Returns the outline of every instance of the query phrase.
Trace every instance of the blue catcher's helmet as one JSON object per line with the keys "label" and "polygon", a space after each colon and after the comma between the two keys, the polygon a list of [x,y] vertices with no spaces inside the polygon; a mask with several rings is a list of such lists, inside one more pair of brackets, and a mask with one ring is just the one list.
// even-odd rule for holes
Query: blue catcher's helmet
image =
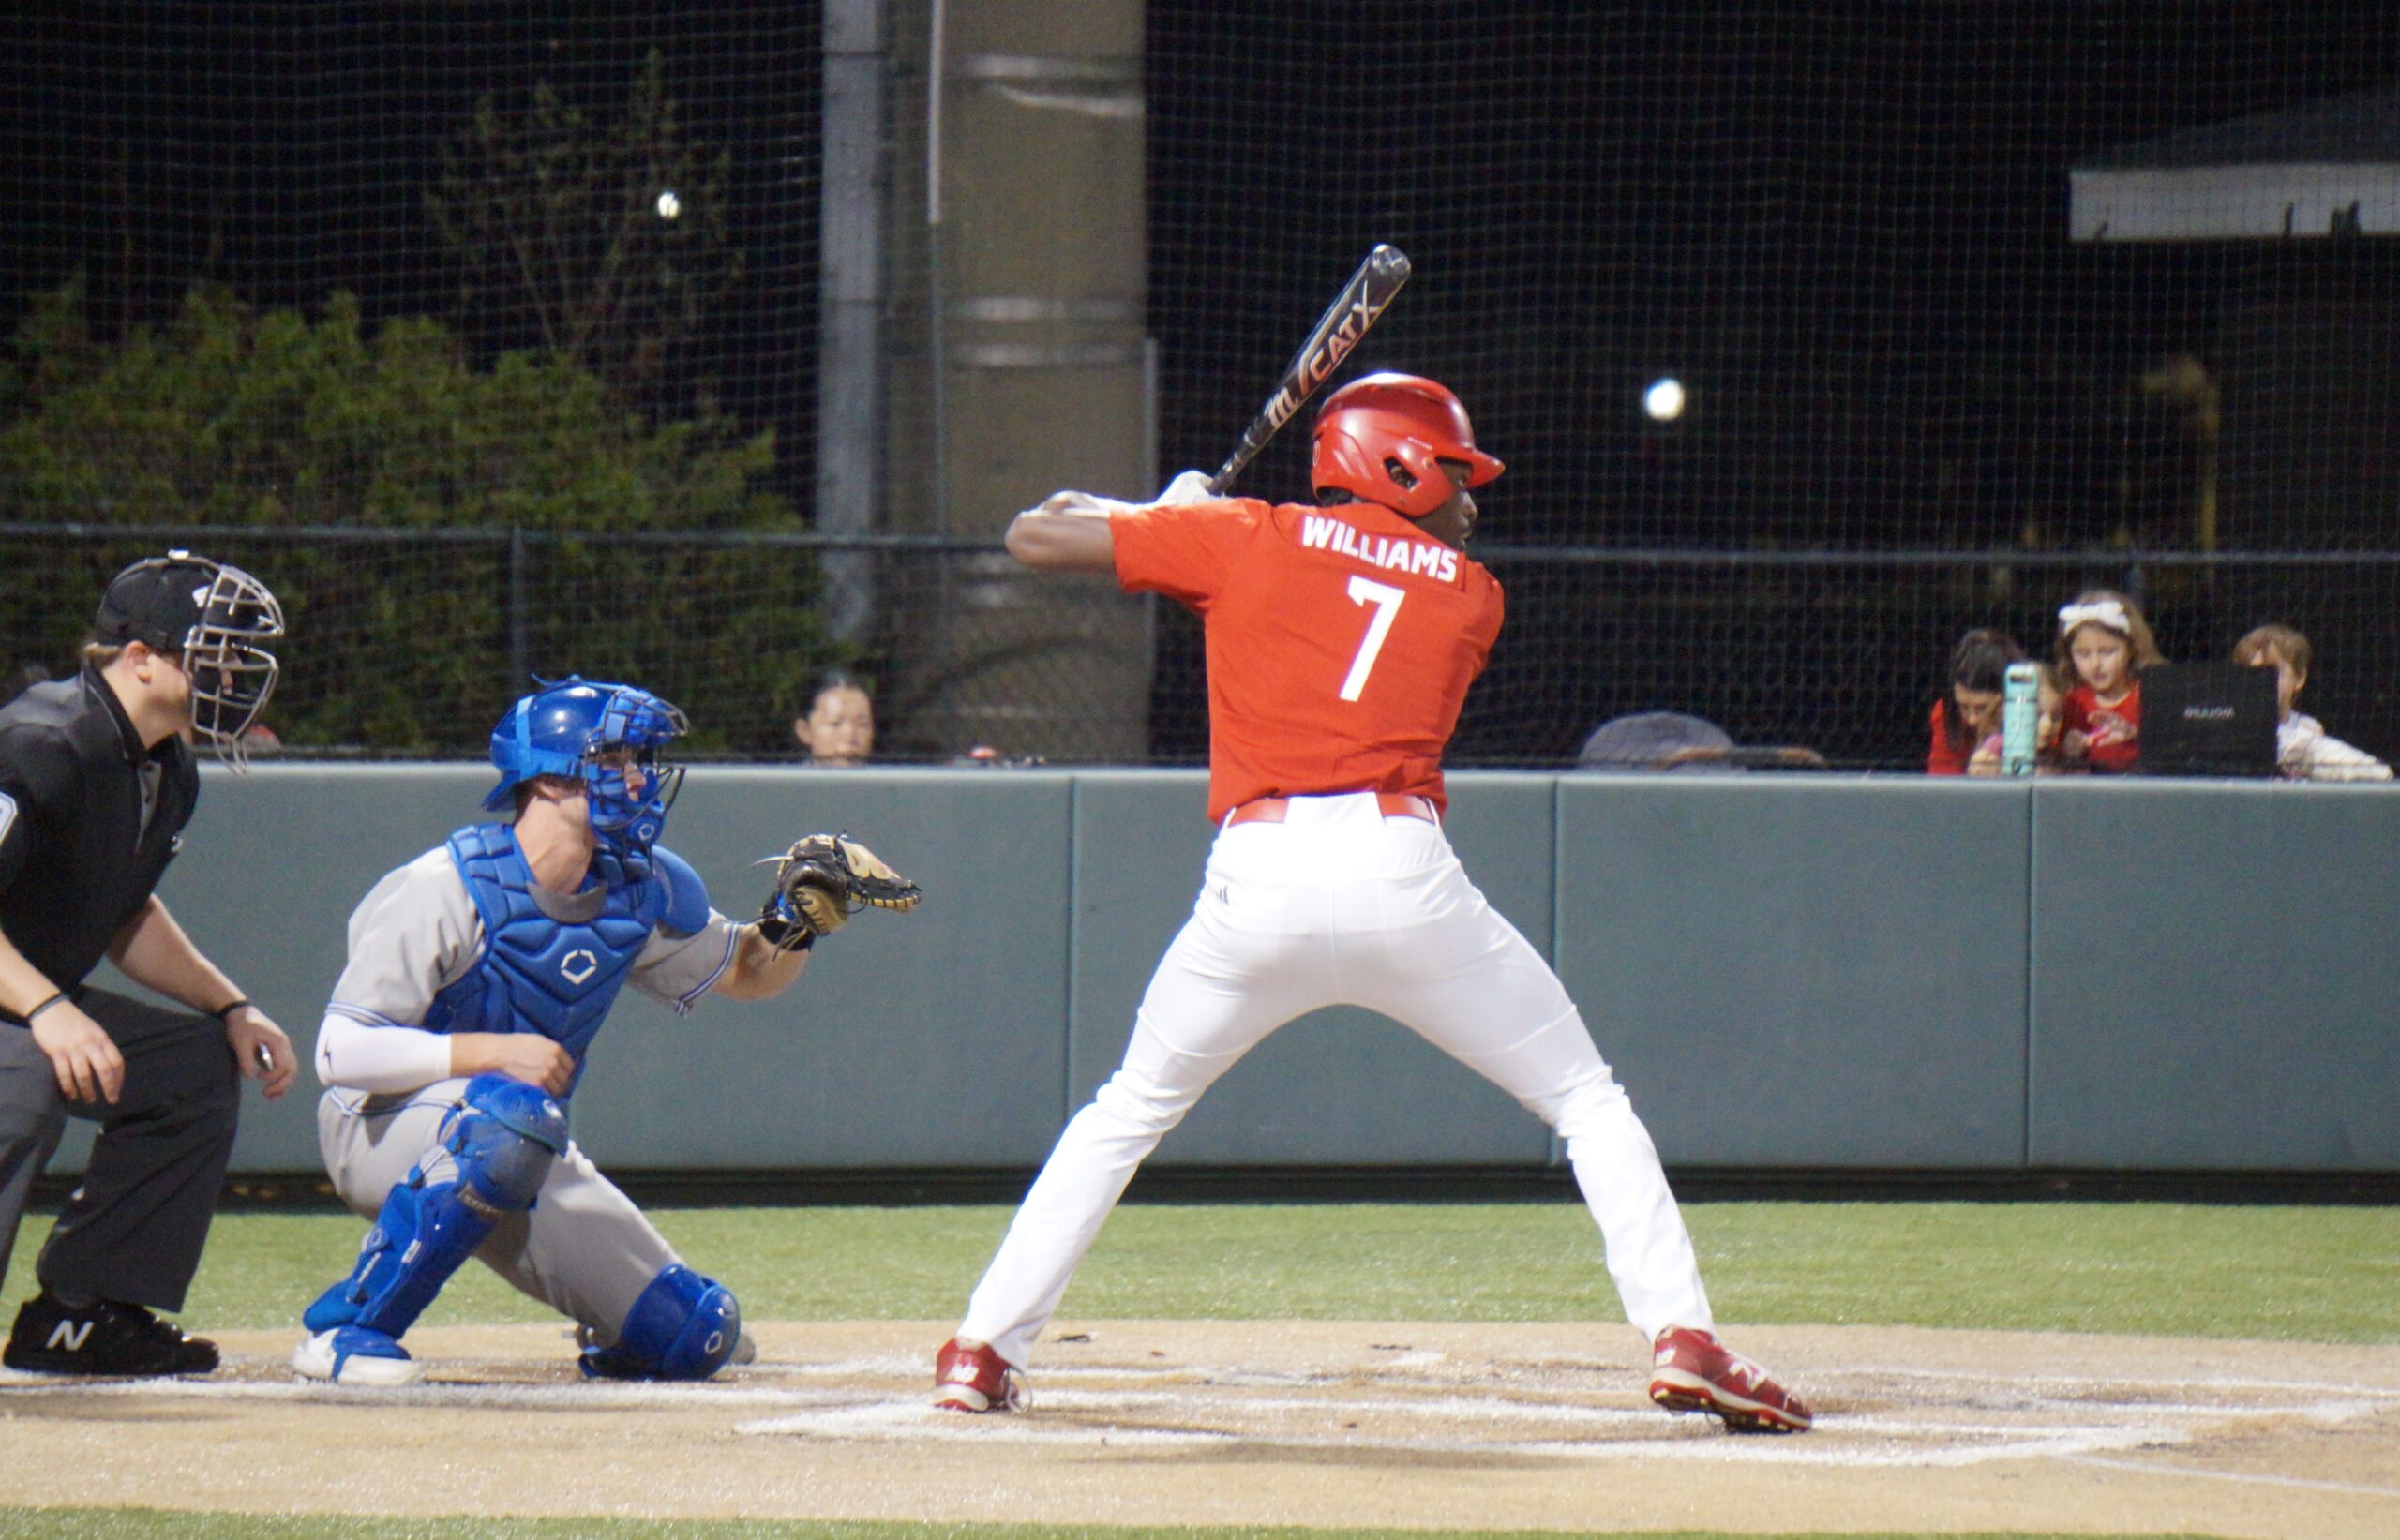
{"label": "blue catcher's helmet", "polygon": [[[644,857],[660,834],[682,779],[683,768],[661,763],[660,749],[689,729],[685,716],[671,704],[639,688],[569,676],[518,700],[494,727],[489,754],[502,779],[482,801],[486,810],[500,811],[511,806],[518,785],[542,775],[578,779],[586,784],[592,826],[603,843],[623,854]],[[644,785],[637,800],[624,770],[628,763],[642,769]]]}

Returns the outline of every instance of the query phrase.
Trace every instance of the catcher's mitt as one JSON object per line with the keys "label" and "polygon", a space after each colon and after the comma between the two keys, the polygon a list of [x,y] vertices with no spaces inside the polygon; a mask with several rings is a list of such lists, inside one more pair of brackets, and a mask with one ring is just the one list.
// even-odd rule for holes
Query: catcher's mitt
{"label": "catcher's mitt", "polygon": [[905,911],[915,907],[922,898],[921,887],[900,876],[868,848],[842,834],[811,834],[793,844],[776,861],[775,887],[761,908],[760,933],[781,950],[806,946],[837,930],[862,906]]}

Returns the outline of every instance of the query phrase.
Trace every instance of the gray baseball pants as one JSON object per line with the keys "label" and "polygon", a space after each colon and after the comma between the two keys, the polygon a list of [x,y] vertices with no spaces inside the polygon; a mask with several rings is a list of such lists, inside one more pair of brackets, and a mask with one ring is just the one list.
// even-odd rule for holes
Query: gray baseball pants
{"label": "gray baseball pants", "polygon": [[[611,1347],[635,1302],[661,1270],[682,1261],[633,1202],[570,1141],[567,1152],[554,1160],[531,1210],[502,1218],[474,1255],[521,1292],[589,1328],[598,1344]],[[328,1173],[343,1202],[362,1218],[374,1219],[390,1192],[423,1159],[437,1181],[450,1159],[437,1141],[442,1119],[462,1101],[468,1080],[452,1078],[404,1095],[372,1096],[351,1090],[330,1090],[319,1100],[319,1146]]]}

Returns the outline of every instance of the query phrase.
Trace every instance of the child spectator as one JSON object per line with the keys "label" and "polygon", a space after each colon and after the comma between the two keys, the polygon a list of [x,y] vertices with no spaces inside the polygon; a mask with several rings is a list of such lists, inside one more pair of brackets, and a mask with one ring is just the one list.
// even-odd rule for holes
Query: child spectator
{"label": "child spectator", "polygon": [[1997,630],[1979,629],[1967,632],[1953,649],[1949,665],[1950,695],[1932,704],[1928,724],[1931,736],[1926,772],[1938,775],[1965,773],[1975,747],[1999,728],[2005,672],[2010,664],[2025,660],[2026,654],[2014,639]]}
{"label": "child spectator", "polygon": [[871,700],[863,685],[848,675],[837,673],[827,676],[814,694],[807,714],[795,718],[791,725],[794,738],[807,755],[806,764],[823,768],[853,768],[866,763],[872,753],[876,723]]}
{"label": "child spectator", "polygon": [[2383,781],[2392,779],[2392,769],[2371,755],[2326,734],[2316,718],[2294,711],[2295,697],[2305,684],[2314,651],[2306,636],[2290,626],[2269,624],[2257,627],[2235,644],[2232,660],[2249,666],[2275,668],[2277,678],[2278,720],[2277,738],[2278,776],[2288,780],[2348,781]]}
{"label": "child spectator", "polygon": [[2114,590],[2088,590],[2060,610],[2056,665],[2068,690],[2062,711],[2061,756],[2068,765],[2084,765],[2097,774],[2132,771],[2138,762],[2140,716],[2139,670],[2164,663],[2149,624],[2132,600]]}

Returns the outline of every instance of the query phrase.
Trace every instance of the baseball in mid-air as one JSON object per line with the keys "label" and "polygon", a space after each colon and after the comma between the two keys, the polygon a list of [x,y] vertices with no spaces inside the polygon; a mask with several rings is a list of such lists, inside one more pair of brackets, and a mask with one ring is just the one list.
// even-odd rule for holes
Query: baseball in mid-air
{"label": "baseball in mid-air", "polygon": [[1672,377],[1663,377],[1647,387],[1642,396],[1643,410],[1652,420],[1663,422],[1673,420],[1681,414],[1686,405],[1686,392],[1680,381]]}
{"label": "baseball in mid-air", "polygon": [[672,189],[660,192],[656,203],[656,211],[661,219],[673,220],[679,217],[681,209],[680,200]]}

